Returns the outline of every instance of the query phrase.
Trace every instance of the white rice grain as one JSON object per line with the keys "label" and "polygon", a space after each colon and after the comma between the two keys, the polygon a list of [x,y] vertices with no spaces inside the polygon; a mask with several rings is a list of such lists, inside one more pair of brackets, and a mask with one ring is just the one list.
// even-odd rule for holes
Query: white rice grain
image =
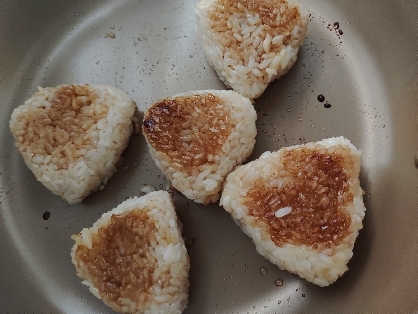
{"label": "white rice grain", "polygon": [[[347,271],[347,264],[353,254],[354,243],[362,226],[365,211],[359,179],[361,151],[357,150],[346,138],[339,137],[326,139],[318,142],[284,148],[276,152],[266,152],[258,159],[243,166],[239,166],[228,176],[224,186],[220,203],[231,215],[234,220],[248,236],[252,238],[258,252],[280,268],[296,274],[319,286],[327,286],[335,281]],[[331,224],[343,218],[345,229],[329,229]],[[341,234],[336,231],[329,233],[325,230],[343,230]],[[324,237],[331,237],[325,242],[321,242]],[[341,225],[333,225],[333,228],[342,228]],[[321,205],[324,199],[328,205]],[[330,222],[326,219],[334,215]],[[313,160],[309,164],[304,160]],[[315,183],[315,178],[321,180]],[[288,226],[294,226],[289,231]]]}
{"label": "white rice grain", "polygon": [[[143,132],[147,140],[151,155],[157,165],[174,187],[188,198],[200,203],[207,204],[218,200],[225,179],[229,172],[237,165],[241,164],[251,153],[255,143],[256,129],[256,113],[249,99],[244,97],[233,91],[221,91],[210,90],[190,92],[169,97],[154,104],[144,113]],[[179,126],[181,118],[191,122]],[[172,127],[162,133],[161,129],[168,125]],[[163,113],[159,108],[166,108],[167,114]],[[172,118],[176,113],[179,118]]]}
{"label": "white rice grain", "polygon": [[[215,70],[220,78],[225,84],[249,99],[253,100],[259,97],[267,87],[269,83],[285,74],[296,61],[298,51],[304,40],[308,22],[308,14],[295,0],[251,1],[240,0],[236,1],[224,0],[203,0],[196,5],[197,25],[203,48],[209,63]],[[238,70],[232,72],[230,68]],[[269,12],[268,16],[264,12]]]}
{"label": "white rice grain", "polygon": [[168,193],[164,191],[156,191],[141,197],[130,198],[102,216],[92,227],[84,229],[79,233],[71,237],[75,242],[71,252],[72,261],[76,268],[78,275],[93,294],[114,310],[121,313],[148,314],[179,314],[187,307],[189,283],[188,276],[190,264],[186,248],[181,233],[181,224],[177,218],[173,203]]}
{"label": "white rice grain", "polygon": [[127,145],[132,131],[132,121],[136,106],[126,93],[115,87],[98,85],[60,85],[62,86],[44,88],[39,87],[37,92],[22,105],[13,111],[9,125],[16,141],[16,146],[19,150],[26,164],[40,182],[55,194],[60,196],[70,203],[77,203],[106,183],[116,170],[116,165],[123,151]]}

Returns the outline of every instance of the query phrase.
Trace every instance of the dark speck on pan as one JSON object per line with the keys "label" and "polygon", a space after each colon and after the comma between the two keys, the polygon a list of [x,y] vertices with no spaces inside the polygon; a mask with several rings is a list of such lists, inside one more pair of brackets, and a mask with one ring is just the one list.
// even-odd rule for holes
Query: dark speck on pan
{"label": "dark speck on pan", "polygon": [[43,216],[43,220],[48,220],[50,218],[51,214],[49,211],[46,211],[44,212],[42,218]]}

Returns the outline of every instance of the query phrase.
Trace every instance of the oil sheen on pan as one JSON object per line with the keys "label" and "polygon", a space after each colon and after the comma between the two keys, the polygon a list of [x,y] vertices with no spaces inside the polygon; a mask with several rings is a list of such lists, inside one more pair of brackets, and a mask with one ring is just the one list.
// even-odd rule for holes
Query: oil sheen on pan
{"label": "oil sheen on pan", "polygon": [[[383,5],[372,0],[355,3],[322,0],[298,1],[305,11],[295,11],[287,17],[283,30],[298,26],[298,30],[281,37],[263,26],[251,14],[229,25],[251,34],[258,29],[264,41],[246,43],[258,44],[259,51],[247,54],[237,48],[246,35],[233,37],[229,51],[218,45],[229,38],[209,35],[202,39],[202,28],[215,27],[221,32],[224,15],[234,11],[237,17],[245,9],[261,13],[261,22],[275,24],[266,10],[272,2],[219,1],[220,6],[230,4],[228,11],[216,6],[206,13],[214,1],[125,1],[114,3],[57,0],[53,7],[44,1],[0,1],[1,48],[0,69],[0,172],[1,248],[4,253],[1,259],[2,291],[1,313],[113,313],[112,309],[88,290],[78,276],[70,254],[75,241],[70,238],[99,221],[111,221],[106,213],[146,195],[160,195],[160,201],[172,202],[175,212],[167,209],[166,217],[178,217],[167,225],[165,220],[149,223],[161,212],[115,212],[109,232],[126,222],[130,226],[119,240],[139,235],[135,224],[147,223],[147,230],[170,230],[167,246],[180,235],[182,239],[177,259],[189,278],[178,272],[179,286],[178,309],[183,309],[187,286],[187,306],[182,313],[331,313],[342,312],[411,313],[418,310],[416,295],[418,278],[414,263],[418,243],[416,206],[418,202],[418,170],[416,166],[418,123],[418,97],[416,52],[417,40],[416,19],[418,8],[413,1],[388,1]],[[296,173],[285,156],[274,164],[287,170],[259,189],[246,178],[242,187],[250,190],[230,214],[217,182],[225,176],[204,169],[204,162],[217,163],[229,133],[236,128],[242,150],[235,156],[244,156],[226,172],[239,171],[227,181],[236,184],[245,165],[269,165],[278,150],[298,146],[292,157],[320,157],[302,148],[327,139],[346,139],[360,151],[359,183],[366,212],[344,274],[328,286],[322,287],[303,278],[304,271],[285,270],[260,243],[253,244],[252,221],[262,223],[269,214],[274,222],[291,225],[301,212],[298,203],[282,200],[270,211],[256,206],[247,214],[238,211],[252,203],[263,204],[257,196],[270,196],[270,185]],[[127,138],[110,149],[108,168],[103,174],[91,174],[97,182],[88,194],[81,193],[69,203],[65,198],[71,189],[57,190],[56,196],[37,179],[36,173],[26,165],[26,158],[34,161],[30,153],[22,157],[9,126],[12,112],[42,88],[66,85],[110,86],[126,94],[120,99],[128,107],[94,107],[103,114],[115,109],[121,120],[112,120],[114,133],[122,132]],[[218,137],[218,145],[205,140],[210,133],[190,133],[194,124],[184,125],[183,137],[169,145],[192,144],[194,139],[202,140],[201,152],[217,151],[197,158],[205,195],[199,203],[167,179],[168,171],[157,163],[142,132],[147,110],[154,105],[189,92],[226,90],[228,86],[240,95],[239,82],[244,72],[251,70],[254,89],[245,88],[248,107],[254,109],[254,120],[232,118],[237,107],[221,106],[216,110],[224,115],[221,120],[207,119],[216,127],[225,127]],[[347,219],[352,215],[345,212],[334,216],[334,233],[323,233],[324,242],[334,236],[338,246],[355,224]],[[61,117],[86,130],[83,145],[96,145],[94,135],[107,123],[94,120],[74,123],[70,111]],[[73,94],[78,101],[67,103],[78,115],[93,107],[99,92],[85,94],[83,88]],[[308,245],[297,238],[310,232],[293,226],[271,241],[280,245]],[[350,182],[337,170],[342,161],[334,154],[332,159],[323,159],[329,168],[316,168],[319,172],[332,169],[341,182]],[[63,132],[56,139],[62,147],[73,145]],[[218,61],[218,49],[229,56],[230,67]],[[44,136],[51,126],[47,116],[31,122],[44,124]],[[276,230],[276,224],[265,224],[267,230]],[[350,204],[350,192],[345,196],[343,204]],[[32,167],[45,163],[38,157]],[[262,54],[272,55],[263,64]],[[243,121],[252,127],[239,129]],[[254,140],[246,142],[247,132]],[[301,171],[308,176],[310,167]],[[297,180],[294,186],[303,189]]]}

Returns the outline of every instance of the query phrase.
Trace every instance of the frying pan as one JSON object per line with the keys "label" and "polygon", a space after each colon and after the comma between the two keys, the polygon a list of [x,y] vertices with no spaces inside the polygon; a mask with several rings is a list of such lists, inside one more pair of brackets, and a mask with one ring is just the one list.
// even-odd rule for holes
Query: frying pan
{"label": "frying pan", "polygon": [[[256,145],[249,160],[256,159],[265,151],[335,136],[344,136],[363,151],[361,178],[367,212],[347,272],[330,287],[320,288],[278,268],[257,254],[251,240],[241,232],[226,212],[216,204],[205,206],[197,204],[176,193],[173,199],[183,225],[191,261],[189,306],[184,313],[410,313],[418,311],[418,139],[418,2],[413,0],[360,1],[300,0],[310,13],[310,22],[306,38],[295,65],[285,76],[271,84],[255,104],[258,116]],[[127,92],[136,101],[141,113],[156,100],[174,94],[201,89],[225,89],[207,63],[196,32],[194,10],[197,0],[189,1],[126,0],[122,1],[0,0],[0,7],[0,225],[0,279],[0,313],[112,313],[111,309],[91,294],[78,277],[70,260],[71,235],[92,224],[102,215],[130,196],[141,195],[141,187],[147,183],[157,189],[166,189],[167,182],[151,159],[142,135],[132,137],[118,170],[103,191],[94,193],[78,205],[69,205],[43,187],[25,165],[14,144],[8,125],[11,112],[33,94],[38,86],[52,86],[69,83],[91,83],[115,85]],[[316,100],[321,93],[326,102]],[[276,285],[278,279],[282,279],[283,285]]]}

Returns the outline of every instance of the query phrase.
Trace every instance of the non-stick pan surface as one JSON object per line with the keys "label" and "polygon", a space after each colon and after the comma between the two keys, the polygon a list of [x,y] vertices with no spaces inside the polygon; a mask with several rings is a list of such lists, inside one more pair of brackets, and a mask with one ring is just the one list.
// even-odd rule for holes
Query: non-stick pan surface
{"label": "non-stick pan surface", "polygon": [[[302,0],[311,15],[307,36],[296,63],[287,75],[271,84],[255,104],[258,116],[258,132],[256,145],[250,160],[257,158],[265,151],[335,136],[346,136],[362,151],[361,185],[365,191],[366,216],[347,272],[330,287],[321,288],[279,269],[257,254],[251,240],[241,232],[226,212],[217,205],[199,205],[176,193],[174,199],[178,214],[184,226],[191,261],[189,306],[184,313],[409,313],[418,311],[418,171],[417,167],[418,135],[418,1],[372,0],[358,1]],[[151,159],[142,135],[132,137],[118,171],[103,190],[93,194],[78,205],[69,205],[43,187],[25,165],[14,144],[8,125],[12,110],[23,103],[39,86],[52,86],[68,83],[92,83],[116,85],[131,95],[142,111],[160,98],[182,92],[201,89],[225,89],[206,61],[196,31],[194,10],[197,0],[185,1],[128,0],[124,1],[43,1],[1,0],[0,5],[0,240],[0,313],[113,313],[82,285],[70,260],[71,235],[92,224],[102,215],[130,196],[141,195],[140,189],[145,183],[161,190],[167,188],[167,182]],[[330,107],[316,100],[319,94],[323,94]],[[284,281],[282,287],[274,284],[279,277]],[[260,275],[260,267],[266,268],[268,274]]]}

